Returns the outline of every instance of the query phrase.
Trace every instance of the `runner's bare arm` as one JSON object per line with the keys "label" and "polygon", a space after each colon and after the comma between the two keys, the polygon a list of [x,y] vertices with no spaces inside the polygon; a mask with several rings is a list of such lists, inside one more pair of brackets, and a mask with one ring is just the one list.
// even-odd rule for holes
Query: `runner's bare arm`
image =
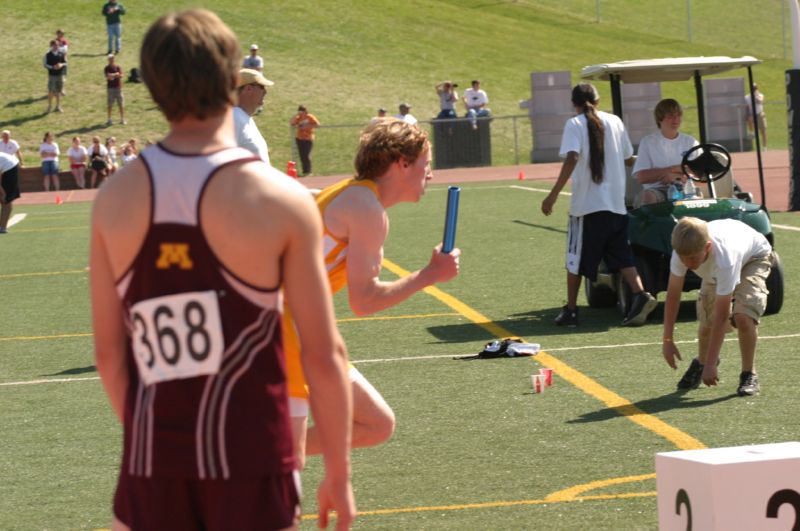
{"label": "runner's bare arm", "polygon": [[302,363],[310,391],[310,403],[319,436],[326,472],[318,493],[321,525],[327,525],[329,509],[337,511],[337,528],[347,529],[355,514],[355,504],[350,482],[350,433],[352,422],[352,400],[350,384],[347,375],[347,351],[335,324],[332,299],[322,256],[322,228],[317,209],[311,197],[305,192],[294,201],[299,205],[297,218],[289,224],[291,232],[284,256],[284,292],[295,319],[302,346]]}
{"label": "runner's bare arm", "polygon": [[349,300],[352,311],[358,315],[368,315],[396,305],[428,286],[454,278],[458,274],[460,250],[455,248],[451,253],[441,253],[441,244],[434,249],[428,265],[404,278],[392,281],[381,281],[379,277],[383,255],[383,245],[388,232],[388,219],[383,209],[349,209],[345,219],[349,243],[347,265]]}
{"label": "runner's bare arm", "polygon": [[116,290],[114,279],[106,248],[100,228],[97,211],[95,211],[92,224],[90,258],[90,282],[96,366],[112,407],[118,418],[122,422],[128,379],[125,345],[126,338],[120,300]]}

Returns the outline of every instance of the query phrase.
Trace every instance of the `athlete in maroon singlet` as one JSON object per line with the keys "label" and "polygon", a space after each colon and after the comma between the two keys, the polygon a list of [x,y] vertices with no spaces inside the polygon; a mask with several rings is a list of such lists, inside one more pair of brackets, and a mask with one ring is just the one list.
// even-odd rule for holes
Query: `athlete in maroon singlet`
{"label": "athlete in maroon singlet", "polygon": [[148,31],[141,49],[141,68],[151,94],[170,123],[170,133],[102,186],[93,208],[91,258],[91,292],[97,368],[112,406],[125,427],[122,463],[114,501],[114,529],[159,530],[295,529],[299,514],[299,496],[290,429],[281,332],[282,292],[294,315],[303,345],[303,368],[317,401],[310,401],[315,419],[322,424],[325,475],[319,488],[320,524],[326,526],[330,509],[337,512],[337,529],[348,529],[356,511],[350,484],[349,448],[352,411],[346,350],[337,330],[322,256],[321,225],[315,204],[304,187],[235,145],[232,112],[240,60],[236,37],[212,12],[191,9],[160,18]]}

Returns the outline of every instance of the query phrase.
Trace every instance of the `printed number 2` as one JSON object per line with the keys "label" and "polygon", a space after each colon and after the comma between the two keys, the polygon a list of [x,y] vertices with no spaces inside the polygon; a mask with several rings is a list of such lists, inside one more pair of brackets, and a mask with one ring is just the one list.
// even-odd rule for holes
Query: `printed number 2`
{"label": "printed number 2", "polygon": [[[199,362],[207,358],[211,343],[208,331],[204,327],[206,319],[205,311],[202,305],[195,301],[190,301],[184,307],[183,316],[188,332],[185,343],[188,352],[192,359]],[[175,314],[168,306],[162,305],[155,308],[152,321],[154,324],[159,356],[169,365],[176,365],[180,358],[183,343],[173,327],[169,326]],[[154,348],[148,338],[149,331],[145,320],[140,313],[136,312],[133,316],[134,322],[140,325],[141,334],[139,339],[148,351],[142,354],[147,356],[146,364],[148,368],[152,368],[155,362],[155,355]]]}
{"label": "printed number 2", "polygon": [[784,489],[779,491],[778,491],[771,496],[768,502],[766,513],[766,518],[777,518],[779,509],[784,504],[788,504],[792,505],[795,511],[795,521],[791,531],[800,531],[800,523],[798,520],[798,516],[800,516],[800,493],[790,489]]}
{"label": "printed number 2", "polygon": [[681,505],[685,505],[686,507],[687,520],[686,531],[692,531],[692,512],[690,500],[688,494],[684,489],[680,489],[677,493],[675,503],[676,510],[676,514],[681,515]]}

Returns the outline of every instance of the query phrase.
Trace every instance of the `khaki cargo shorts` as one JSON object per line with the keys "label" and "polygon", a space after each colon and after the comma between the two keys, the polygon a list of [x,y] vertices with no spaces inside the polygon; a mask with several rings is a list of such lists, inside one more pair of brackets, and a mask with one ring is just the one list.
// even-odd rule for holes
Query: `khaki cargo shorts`
{"label": "khaki cargo shorts", "polygon": [[[732,306],[730,323],[733,324],[733,315],[738,313],[749,316],[758,324],[766,308],[768,291],[766,285],[766,280],[771,270],[772,256],[771,252],[768,256],[748,262],[742,267],[741,280],[734,290],[732,300]],[[716,284],[703,280],[696,306],[699,323],[701,327],[711,327],[713,312],[716,296]],[[733,328],[730,324],[725,333],[730,332]]]}

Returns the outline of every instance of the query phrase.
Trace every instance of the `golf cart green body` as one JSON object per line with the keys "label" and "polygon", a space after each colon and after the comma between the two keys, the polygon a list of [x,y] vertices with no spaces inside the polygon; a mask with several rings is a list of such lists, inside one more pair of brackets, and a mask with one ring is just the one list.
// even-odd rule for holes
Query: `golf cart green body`
{"label": "golf cart green body", "polygon": [[[723,147],[707,143],[702,77],[741,68],[747,68],[751,100],[755,103],[752,70],[752,66],[762,61],[747,56],[738,58],[722,57],[693,57],[627,61],[589,66],[582,69],[581,78],[589,80],[608,80],[611,84],[614,113],[622,118],[622,98],[621,83],[634,83],[694,80],[697,100],[701,153],[710,160],[708,172],[696,187],[703,192],[703,198],[662,202],[629,209],[629,237],[637,269],[645,289],[655,296],[667,289],[671,252],[671,233],[678,220],[685,216],[693,216],[708,221],[720,219],[735,219],[745,223],[765,236],[774,249],[775,243],[769,214],[765,206],[754,203],[751,193],[738,189],[730,174],[730,156]],[[623,315],[627,314],[631,298],[630,290],[619,272],[608,271],[602,262],[596,282],[585,279],[585,291],[590,307],[608,307],[616,304]],[[777,313],[783,305],[783,269],[779,256],[774,252],[773,268],[767,283],[769,293],[766,313]],[[764,203],[765,191],[758,130],[755,135],[761,197]],[[690,271],[684,284],[684,292],[700,288],[700,279]],[[684,157],[684,172],[689,176],[686,168],[692,164]],[[713,164],[712,156],[721,164]],[[711,171],[713,165],[717,171]]]}

